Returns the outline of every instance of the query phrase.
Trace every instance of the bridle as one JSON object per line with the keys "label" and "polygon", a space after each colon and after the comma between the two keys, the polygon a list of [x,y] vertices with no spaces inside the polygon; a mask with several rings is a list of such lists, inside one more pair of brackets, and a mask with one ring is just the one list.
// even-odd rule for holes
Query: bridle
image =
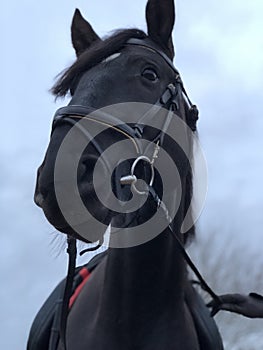
{"label": "bridle", "polygon": [[[127,41],[126,46],[138,46],[152,51],[162,57],[166,63],[175,73],[175,81],[168,84],[164,92],[154,105],[155,106],[160,106],[160,108],[166,108],[169,110],[179,110],[179,98],[183,95],[189,109],[189,117],[187,121],[188,124],[194,132],[196,129],[196,123],[198,119],[198,111],[196,105],[193,105],[184,87],[179,71],[176,69],[171,60],[165,53],[160,50],[158,46],[148,39],[140,39],[132,38]],[[61,122],[73,125],[75,124],[74,119],[86,118],[91,113],[95,111],[95,109],[89,106],[77,105],[68,105],[57,110],[54,116],[52,130]],[[103,122],[111,126],[118,122],[119,126],[119,131],[124,133],[132,138],[141,137],[137,132],[142,133],[139,126],[140,121],[138,121],[138,125],[134,128],[129,127],[129,125],[125,124],[113,116],[107,115],[105,121],[105,116],[101,115],[102,119],[98,116],[96,122]],[[86,136],[90,136],[85,130],[81,130]],[[162,131],[165,133],[166,129]]]}
{"label": "bridle", "polygon": [[[103,155],[103,150],[100,145],[92,136],[87,129],[82,126],[78,121],[86,119],[96,123],[100,123],[114,129],[129,139],[135,148],[138,155],[131,167],[131,173],[120,179],[121,184],[131,185],[138,194],[145,195],[144,191],[140,191],[136,186],[135,168],[140,161],[144,161],[150,165],[151,171],[151,176],[148,185],[149,193],[158,208],[162,209],[168,221],[167,227],[175,241],[186,262],[198,278],[201,286],[214,299],[216,303],[220,303],[220,299],[207,284],[187,253],[183,245],[171,225],[171,219],[167,207],[159,197],[153,186],[154,178],[154,167],[153,163],[158,156],[159,148],[163,145],[164,138],[173,117],[173,113],[179,110],[179,103],[182,95],[188,107],[186,121],[189,127],[194,131],[196,130],[196,123],[198,119],[198,109],[191,101],[188,96],[179,73],[167,55],[156,45],[150,39],[139,39],[131,38],[125,45],[139,46],[152,51],[162,57],[164,60],[175,73],[175,77],[174,81],[168,84],[164,92],[153,106],[155,114],[163,107],[168,111],[159,134],[151,141],[154,146],[153,154],[151,159],[145,155],[139,140],[143,137],[145,121],[152,111],[146,113],[136,124],[132,126],[111,115],[99,111],[97,112],[92,108],[88,106],[76,105],[68,105],[57,110],[54,117],[51,134],[57,126],[63,124],[67,124],[77,127],[80,132],[90,141],[96,150],[101,156],[106,167],[110,170],[110,165]],[[61,312],[60,337],[65,349],[66,350],[66,330],[69,299],[70,299],[75,269],[77,251],[75,238],[68,237],[68,250],[69,258],[68,271]],[[99,242],[98,246],[90,248],[81,253],[95,250],[101,246],[103,242]]]}

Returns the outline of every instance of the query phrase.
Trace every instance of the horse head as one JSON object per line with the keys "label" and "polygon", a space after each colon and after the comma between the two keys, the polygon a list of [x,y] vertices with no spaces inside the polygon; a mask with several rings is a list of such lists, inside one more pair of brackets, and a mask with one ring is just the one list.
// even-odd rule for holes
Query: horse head
{"label": "horse head", "polygon": [[[147,34],[137,29],[130,29],[118,31],[104,39],[100,38],[89,23],[82,16],[79,10],[75,11],[71,28],[72,43],[77,56],[76,60],[60,77],[52,89],[53,94],[57,97],[62,97],[70,93],[71,99],[68,106],[56,113],[49,145],[43,162],[38,171],[35,199],[36,204],[42,208],[49,222],[57,229],[62,232],[87,241],[96,241],[101,238],[104,232],[92,230],[88,238],[79,234],[79,229],[87,225],[83,217],[73,225],[69,224],[58,202],[57,195],[58,190],[66,195],[68,190],[67,177],[55,185],[54,174],[58,155],[65,138],[77,123],[76,118],[82,119],[90,113],[97,110],[104,110],[109,106],[131,104],[135,103],[145,106],[160,106],[169,111],[175,112],[179,117],[194,132],[197,116],[185,91],[178,71],[173,67],[174,50],[172,35],[175,19],[174,0],[149,0],[146,7]],[[122,120],[120,112],[118,117],[126,126],[117,131],[113,128],[102,133],[101,137],[90,143],[80,155],[73,139],[69,149],[63,154],[63,164],[72,167],[76,158],[78,159],[77,168],[78,187],[76,190],[85,204],[97,219],[107,225],[117,216],[115,212],[101,205],[92,186],[92,172],[100,155],[106,148],[108,139],[122,137],[126,133],[132,139],[137,138],[140,127],[138,123],[135,136],[134,125]],[[179,170],[179,175],[184,184],[183,186],[184,196],[180,204],[185,215],[189,207],[191,199],[192,177],[188,157],[191,152],[191,142],[188,156],[174,144],[170,152]],[[74,192],[67,204],[67,210],[76,218],[79,214],[74,206]],[[155,128],[148,127],[143,137],[152,141],[157,134]],[[144,213],[155,210],[146,201]],[[119,226],[124,225],[127,220],[122,218],[117,220]],[[139,119],[135,111],[130,108],[128,112]],[[161,186],[156,187],[160,189],[159,197],[163,196]],[[179,136],[183,139],[187,137],[187,132]],[[83,131],[78,135],[75,139],[83,137]],[[90,130],[85,130],[86,137]],[[166,118],[159,112],[160,117]],[[167,142],[169,150],[169,137]],[[143,115],[148,111],[143,110]],[[60,172],[66,173],[65,169]],[[166,127],[170,127],[169,122]]]}

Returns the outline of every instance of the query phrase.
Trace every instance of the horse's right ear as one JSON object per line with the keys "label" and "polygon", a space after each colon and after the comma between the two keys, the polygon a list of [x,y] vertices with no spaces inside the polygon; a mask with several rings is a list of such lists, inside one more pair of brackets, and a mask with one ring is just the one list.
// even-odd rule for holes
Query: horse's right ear
{"label": "horse's right ear", "polygon": [[71,33],[72,43],[76,53],[77,57],[81,55],[84,51],[90,47],[90,45],[96,41],[100,41],[101,40],[97,34],[95,32],[90,24],[84,19],[79,10],[80,9],[76,9],[73,18],[71,28]]}
{"label": "horse's right ear", "polygon": [[175,9],[174,0],[148,0],[146,8],[146,16],[148,31],[148,36],[156,42],[162,47],[166,48],[166,52],[172,60],[174,56],[174,49],[172,39],[172,31],[174,26],[175,20]]}

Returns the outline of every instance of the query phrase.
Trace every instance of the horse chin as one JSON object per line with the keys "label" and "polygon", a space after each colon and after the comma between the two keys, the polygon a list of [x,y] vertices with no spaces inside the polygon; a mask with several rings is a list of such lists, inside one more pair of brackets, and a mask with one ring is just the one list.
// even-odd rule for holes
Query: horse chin
{"label": "horse chin", "polygon": [[[90,241],[79,235],[71,226],[68,225],[66,226],[61,227],[57,226],[58,227],[53,226],[57,229],[56,230],[63,234],[67,234],[66,235],[76,239],[85,243],[94,243]],[[99,241],[99,237],[98,239],[95,241]]]}
{"label": "horse chin", "polygon": [[98,233],[94,234],[89,234],[89,240],[79,233],[89,231],[89,222],[83,222],[75,224],[74,226],[69,224],[64,218],[64,217],[61,213],[59,208],[58,208],[56,203],[50,203],[46,197],[41,203],[41,207],[44,213],[46,218],[51,225],[58,231],[62,233],[84,242],[89,243],[97,242],[103,238],[103,233],[99,234]]}
{"label": "horse chin", "polygon": [[53,217],[55,216],[50,217],[47,212],[43,209],[46,217],[49,222],[55,229],[61,233],[74,238],[81,241],[85,243],[91,243],[96,242],[102,239],[103,235],[97,235],[93,237],[92,236],[92,241],[87,239],[83,236],[78,233],[83,231],[83,226],[88,228],[88,224],[87,223],[83,223],[75,226],[74,227],[70,225],[65,221],[61,222],[56,218]]}

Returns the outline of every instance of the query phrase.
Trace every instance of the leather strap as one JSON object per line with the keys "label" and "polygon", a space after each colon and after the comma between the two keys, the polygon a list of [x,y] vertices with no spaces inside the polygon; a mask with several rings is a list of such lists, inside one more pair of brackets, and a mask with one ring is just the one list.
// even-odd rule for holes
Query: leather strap
{"label": "leather strap", "polygon": [[68,247],[67,252],[69,256],[68,269],[65,288],[64,291],[63,301],[62,306],[61,313],[60,334],[61,342],[65,350],[67,349],[66,342],[66,331],[68,315],[69,307],[69,303],[72,292],[72,288],[75,274],[76,260],[77,249],[76,246],[76,239],[68,236],[67,243],[68,241]]}

